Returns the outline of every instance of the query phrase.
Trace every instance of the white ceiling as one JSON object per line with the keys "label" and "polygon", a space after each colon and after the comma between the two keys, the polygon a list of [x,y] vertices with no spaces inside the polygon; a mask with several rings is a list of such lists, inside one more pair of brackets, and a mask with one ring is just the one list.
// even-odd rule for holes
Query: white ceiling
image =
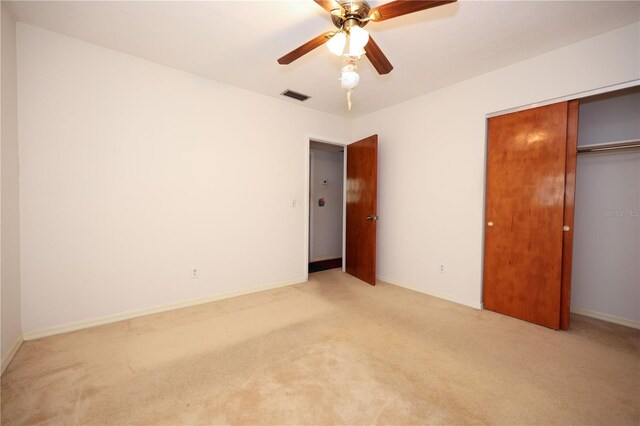
{"label": "white ceiling", "polygon": [[[323,46],[287,66],[278,65],[275,59],[323,32],[333,29],[328,13],[310,0],[276,1],[163,1],[147,2],[125,1],[14,1],[9,4],[17,20],[229,84],[276,97],[287,88],[312,96],[303,106],[347,116],[355,116],[381,109],[448,85],[640,20],[640,1],[464,1],[378,23],[371,23],[367,28],[395,67],[387,76],[379,76],[365,57],[360,64],[361,81],[354,93],[354,109],[347,113],[345,92],[340,89],[338,78],[342,62]],[[372,1],[372,5],[386,2]]]}

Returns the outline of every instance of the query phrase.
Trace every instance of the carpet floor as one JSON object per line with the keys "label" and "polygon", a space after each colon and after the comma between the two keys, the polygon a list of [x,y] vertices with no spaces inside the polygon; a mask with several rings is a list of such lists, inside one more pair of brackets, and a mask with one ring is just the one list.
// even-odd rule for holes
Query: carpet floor
{"label": "carpet floor", "polygon": [[1,379],[1,424],[179,425],[184,424],[489,424],[640,425],[640,331],[574,315],[570,332],[554,331],[487,311],[479,311],[384,283],[371,287],[335,269],[311,275],[311,282],[25,342]]}

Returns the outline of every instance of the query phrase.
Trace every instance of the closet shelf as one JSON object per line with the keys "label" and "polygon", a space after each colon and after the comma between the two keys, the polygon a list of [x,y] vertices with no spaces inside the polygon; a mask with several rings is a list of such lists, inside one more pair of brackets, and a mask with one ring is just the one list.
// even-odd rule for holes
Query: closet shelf
{"label": "closet shelf", "polygon": [[578,145],[577,150],[578,153],[583,152],[604,151],[635,148],[640,148],[640,139],[630,139],[628,140],[613,141],[595,144],[583,145],[582,146]]}

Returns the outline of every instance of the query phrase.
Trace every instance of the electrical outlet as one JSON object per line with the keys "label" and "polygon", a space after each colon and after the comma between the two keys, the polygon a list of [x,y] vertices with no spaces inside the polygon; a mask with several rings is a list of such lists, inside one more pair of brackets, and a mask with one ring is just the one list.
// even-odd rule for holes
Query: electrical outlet
{"label": "electrical outlet", "polygon": [[191,278],[194,279],[199,278],[199,270],[195,268],[193,270],[192,268]]}
{"label": "electrical outlet", "polygon": [[439,273],[445,273],[445,266],[444,264],[440,264],[439,267]]}

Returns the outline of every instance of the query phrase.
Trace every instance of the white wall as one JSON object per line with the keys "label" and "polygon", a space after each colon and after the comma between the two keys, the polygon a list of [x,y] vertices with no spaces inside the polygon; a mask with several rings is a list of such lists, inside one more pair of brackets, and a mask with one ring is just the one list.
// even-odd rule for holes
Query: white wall
{"label": "white wall", "polygon": [[[343,197],[343,179],[344,165],[343,160],[344,152],[331,152],[312,149],[310,163],[310,254],[310,261],[315,261],[342,257]],[[326,204],[321,207],[318,202],[320,198],[324,198]],[[325,179],[327,184],[322,184]]]}
{"label": "white wall", "polygon": [[[611,320],[640,328],[640,232],[640,150],[626,150],[579,154],[577,164],[573,267],[571,302],[574,311]],[[581,102],[578,138],[578,146],[622,140],[640,140],[640,88],[633,88],[618,93],[597,96]]]}
{"label": "white wall", "polygon": [[[350,136],[350,123],[344,119],[209,80],[20,23],[18,25],[18,45],[22,263],[22,316],[25,333],[68,323],[192,299],[249,290],[263,286],[303,281],[305,274],[304,214],[306,148],[310,135],[344,141]],[[200,270],[198,279],[190,279],[193,267]]]}
{"label": "white wall", "polygon": [[[632,80],[640,78],[640,26],[634,24],[465,81],[357,119],[354,123],[354,140],[375,133],[379,133],[378,264],[379,278],[479,308],[481,302],[486,128],[486,114]],[[439,263],[445,264],[445,273],[437,272]]]}
{"label": "white wall", "polygon": [[634,87],[620,91],[598,95],[581,100],[580,105],[579,118],[578,145],[582,146],[587,145],[629,140],[640,140],[640,88]]}
{"label": "white wall", "polygon": [[1,7],[1,142],[0,150],[1,164],[1,190],[0,194],[1,212],[0,240],[1,260],[1,330],[0,349],[3,370],[19,343],[22,335],[20,315],[20,243],[19,224],[18,141],[17,102],[16,36],[16,22],[3,1]]}
{"label": "white wall", "polygon": [[573,310],[615,320],[640,327],[640,151],[592,153],[578,156],[576,180],[576,194],[571,305]]}

